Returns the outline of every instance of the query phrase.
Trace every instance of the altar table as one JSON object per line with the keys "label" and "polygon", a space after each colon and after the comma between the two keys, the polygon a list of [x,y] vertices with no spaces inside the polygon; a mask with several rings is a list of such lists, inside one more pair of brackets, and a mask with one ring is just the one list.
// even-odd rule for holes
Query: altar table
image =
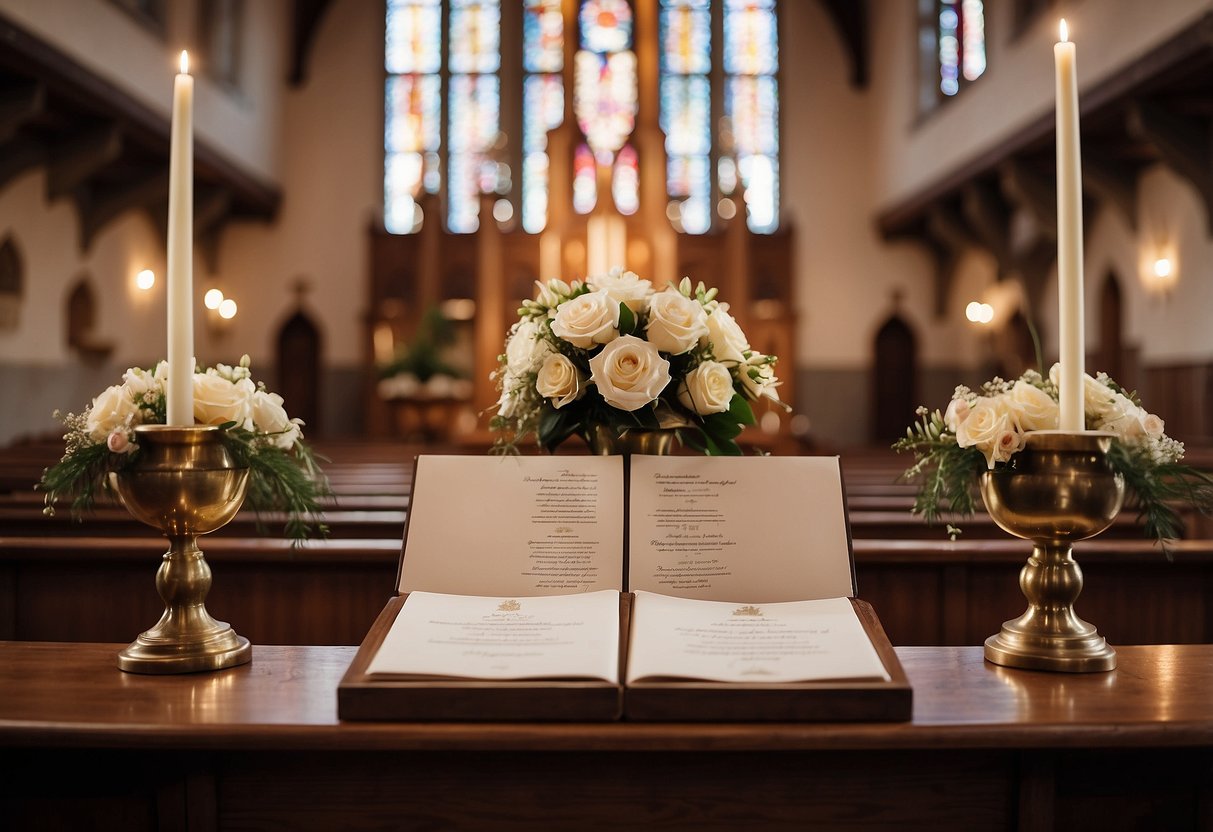
{"label": "altar table", "polygon": [[0,641],[0,827],[8,829],[519,829],[844,829],[1019,830],[1213,829],[1213,645],[1119,647],[1120,667],[1111,673],[1065,675],[1004,669],[984,662],[979,647],[902,647],[897,651],[914,688],[914,716],[909,723],[833,724],[503,724],[345,723],[336,718],[336,689],[355,647],[255,646],[251,664],[215,673],[168,676],[126,675],[114,666],[120,645]]}

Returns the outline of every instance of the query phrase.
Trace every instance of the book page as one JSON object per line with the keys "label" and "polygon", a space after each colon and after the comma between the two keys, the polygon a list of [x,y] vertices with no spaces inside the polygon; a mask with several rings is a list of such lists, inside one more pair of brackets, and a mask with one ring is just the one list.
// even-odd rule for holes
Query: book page
{"label": "book page", "polygon": [[565,456],[491,456],[425,455],[419,456],[405,535],[399,590],[474,595],[548,595],[623,588],[623,469],[621,457]]}
{"label": "book page", "polygon": [[707,600],[746,598],[755,603],[842,597],[854,595],[850,548],[838,457],[688,457],[634,456],[631,463],[629,509],[629,589]]}
{"label": "book page", "polygon": [[762,604],[693,600],[637,591],[632,613],[627,682],[664,679],[689,679],[739,683],[772,683],[835,680],[889,680],[889,676],[848,598]]}
{"label": "book page", "polygon": [[583,594],[534,597],[486,597],[413,592],[406,599],[380,647],[367,668],[368,675],[381,678],[532,679],[596,679],[618,683],[620,593],[615,589]]}

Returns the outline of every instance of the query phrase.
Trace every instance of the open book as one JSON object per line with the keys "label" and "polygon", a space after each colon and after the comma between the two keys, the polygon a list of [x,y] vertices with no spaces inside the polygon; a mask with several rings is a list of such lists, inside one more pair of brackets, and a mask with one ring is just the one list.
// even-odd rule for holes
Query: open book
{"label": "open book", "polygon": [[422,455],[418,457],[397,587],[399,594],[375,623],[338,694],[343,718],[412,718],[419,696],[431,705],[444,701],[431,693],[435,684],[455,699],[477,696],[489,719],[510,697],[495,699],[484,691],[547,689],[555,702],[571,706],[565,718],[590,718],[572,704],[595,687],[617,690],[618,718],[635,699],[635,714],[664,712],[671,683],[683,694],[696,685],[722,685],[735,692],[834,682],[834,693],[862,682],[875,692],[896,690],[908,707],[908,686],[871,608],[857,600],[839,462],[836,457],[517,457]]}

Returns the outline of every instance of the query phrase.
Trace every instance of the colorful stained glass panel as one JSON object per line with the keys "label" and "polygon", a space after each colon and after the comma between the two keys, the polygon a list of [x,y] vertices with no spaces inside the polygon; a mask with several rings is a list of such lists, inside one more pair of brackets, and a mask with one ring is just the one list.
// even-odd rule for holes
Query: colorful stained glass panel
{"label": "colorful stained glass panel", "polygon": [[551,73],[563,71],[563,22],[560,0],[529,0],[524,10],[523,27],[524,44],[523,49],[523,57],[524,71],[531,73]]}
{"label": "colorful stained glass panel", "polygon": [[778,42],[773,0],[726,0],[724,15],[724,47],[723,62],[726,73],[751,75],[772,74],[778,69]]}
{"label": "colorful stained glass panel", "polygon": [[500,67],[500,11],[498,3],[487,0],[476,2],[466,1],[461,3],[453,3],[450,12],[450,54],[448,60],[448,67],[452,73],[495,73]]}
{"label": "colorful stained glass panel", "polygon": [[666,136],[665,145],[668,153],[680,155],[708,154],[711,148],[710,121],[710,84],[706,76],[690,76],[666,75],[661,78],[660,95],[661,105],[659,123]]}
{"label": "colorful stained glass panel", "polygon": [[660,14],[661,70],[666,73],[687,74],[707,74],[711,69],[710,8],[708,0],[663,0]]}
{"label": "colorful stained glass panel", "polygon": [[582,5],[579,18],[582,48],[600,54],[620,52],[632,48],[632,32],[633,18],[631,6],[626,0],[585,0]]}
{"label": "colorful stained glass panel", "polygon": [[389,77],[386,83],[385,138],[385,149],[391,152],[405,152],[429,150],[437,150],[440,144],[440,80],[438,76],[420,76],[405,75]]}
{"label": "colorful stained glass panel", "polygon": [[441,0],[389,0],[386,12],[385,68],[390,73],[437,73],[441,67]]}

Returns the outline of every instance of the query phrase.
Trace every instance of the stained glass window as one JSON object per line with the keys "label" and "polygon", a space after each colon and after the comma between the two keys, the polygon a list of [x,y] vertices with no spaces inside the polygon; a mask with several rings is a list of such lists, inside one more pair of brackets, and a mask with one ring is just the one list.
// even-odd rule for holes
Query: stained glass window
{"label": "stained glass window", "polygon": [[385,227],[393,233],[409,233],[417,228],[415,200],[422,190],[437,190],[441,111],[440,50],[441,6],[439,0],[390,0],[387,6],[385,64],[388,75],[385,86],[385,137],[384,216]]}
{"label": "stained glass window", "polygon": [[731,134],[732,147],[724,150],[734,157],[736,176],[744,187],[748,227],[756,233],[771,233],[778,228],[779,200],[779,143],[778,82],[774,74],[778,69],[778,35],[773,0],[725,0],[723,25],[725,86],[724,95],[724,115]]}
{"label": "stained glass window", "polygon": [[956,95],[966,84],[979,78],[986,70],[986,56],[984,6],[983,0],[919,0],[920,10],[919,47],[923,55],[922,65],[924,81],[920,104],[923,110],[932,108],[940,99]]}
{"label": "stained glass window", "polygon": [[665,146],[667,157],[666,182],[667,193],[674,201],[681,230],[695,234],[705,233],[711,226],[711,84],[708,74],[711,69],[711,10],[709,0],[664,0],[660,12],[661,71],[660,88],[660,125],[666,137]]}
{"label": "stained glass window", "polygon": [[546,227],[547,219],[550,160],[547,153],[547,134],[563,122],[564,96],[563,77],[563,23],[560,0],[528,0],[523,16],[523,68],[525,73],[523,82],[522,193],[522,227],[528,233],[538,233]]}
{"label": "stained glass window", "polygon": [[580,49],[576,52],[574,79],[574,108],[580,129],[601,164],[612,164],[615,154],[624,144],[634,129],[637,106],[636,56],[632,49],[632,10],[627,0],[584,0],[580,12]]}

